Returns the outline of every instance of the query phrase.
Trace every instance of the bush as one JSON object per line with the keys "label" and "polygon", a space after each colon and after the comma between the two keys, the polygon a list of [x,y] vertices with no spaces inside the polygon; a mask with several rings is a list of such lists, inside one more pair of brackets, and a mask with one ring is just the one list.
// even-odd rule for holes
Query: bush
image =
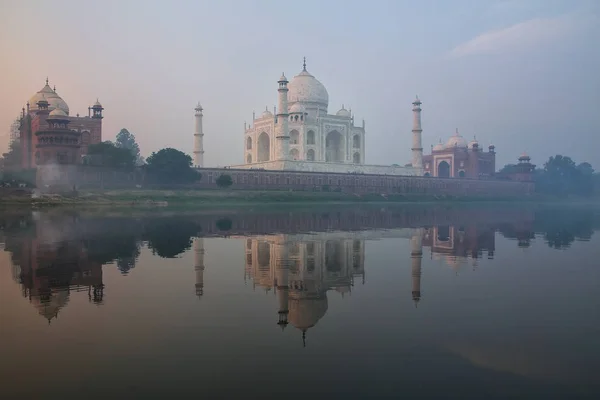
{"label": "bush", "polygon": [[222,188],[226,188],[230,187],[233,183],[232,177],[229,175],[225,174],[221,174],[216,180],[217,187],[218,186]]}

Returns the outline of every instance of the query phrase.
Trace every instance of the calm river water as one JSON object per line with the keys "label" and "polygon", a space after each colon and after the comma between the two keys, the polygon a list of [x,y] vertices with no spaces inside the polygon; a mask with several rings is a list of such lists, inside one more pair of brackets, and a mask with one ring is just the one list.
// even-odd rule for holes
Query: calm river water
{"label": "calm river water", "polygon": [[0,253],[0,399],[227,398],[345,399],[376,398],[561,398],[600,398],[600,212],[586,209],[462,207],[371,208],[363,207],[269,213],[264,211],[122,215],[67,211],[0,213],[0,239],[5,250]]}

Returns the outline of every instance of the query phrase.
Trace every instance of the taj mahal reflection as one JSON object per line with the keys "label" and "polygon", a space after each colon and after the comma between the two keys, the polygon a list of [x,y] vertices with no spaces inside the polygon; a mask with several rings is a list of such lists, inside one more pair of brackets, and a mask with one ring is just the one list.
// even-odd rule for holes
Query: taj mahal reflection
{"label": "taj mahal reflection", "polygon": [[273,290],[276,294],[279,304],[277,324],[283,329],[289,324],[300,330],[305,341],[307,330],[316,325],[328,310],[327,292],[334,291],[343,296],[351,291],[357,279],[364,284],[364,240],[341,237],[335,234],[321,233],[302,237],[291,235],[260,236],[245,239],[245,278],[252,280],[254,286],[264,288],[265,292]]}

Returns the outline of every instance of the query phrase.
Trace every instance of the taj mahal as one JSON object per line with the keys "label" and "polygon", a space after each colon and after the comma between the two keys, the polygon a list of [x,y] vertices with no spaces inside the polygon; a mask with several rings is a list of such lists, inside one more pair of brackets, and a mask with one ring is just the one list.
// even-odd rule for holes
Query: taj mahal
{"label": "taj mahal", "polygon": [[[413,105],[413,156],[412,163],[406,166],[394,165],[365,165],[366,138],[365,121],[356,126],[352,111],[343,107],[334,114],[329,113],[329,95],[325,86],[308,71],[305,58],[302,70],[289,81],[283,73],[278,82],[278,105],[272,112],[267,108],[259,115],[253,114],[252,122],[244,126],[243,146],[244,164],[229,166],[235,169],[257,169],[270,170],[339,173],[359,173],[389,175],[420,176],[424,175],[421,139],[421,103],[417,97]],[[203,154],[202,106],[196,106],[196,123],[194,147],[194,166],[203,168]]]}

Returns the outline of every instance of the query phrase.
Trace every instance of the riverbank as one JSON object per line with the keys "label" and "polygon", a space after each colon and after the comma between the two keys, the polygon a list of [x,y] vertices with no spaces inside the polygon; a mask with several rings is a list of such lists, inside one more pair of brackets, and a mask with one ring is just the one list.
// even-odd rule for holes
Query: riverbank
{"label": "riverbank", "polygon": [[491,203],[495,202],[508,203],[562,203],[588,205],[598,205],[598,199],[557,199],[538,196],[525,196],[519,199],[512,197],[505,198],[469,196],[461,197],[418,194],[361,194],[363,195],[334,192],[276,191],[207,190],[117,190],[97,191],[80,191],[75,195],[46,195],[37,197],[25,196],[3,196],[0,200],[0,205],[9,206],[52,207],[66,206],[71,207],[105,207],[168,208],[273,207],[321,204],[358,204],[371,203],[376,204],[429,203],[467,203],[480,202]]}

